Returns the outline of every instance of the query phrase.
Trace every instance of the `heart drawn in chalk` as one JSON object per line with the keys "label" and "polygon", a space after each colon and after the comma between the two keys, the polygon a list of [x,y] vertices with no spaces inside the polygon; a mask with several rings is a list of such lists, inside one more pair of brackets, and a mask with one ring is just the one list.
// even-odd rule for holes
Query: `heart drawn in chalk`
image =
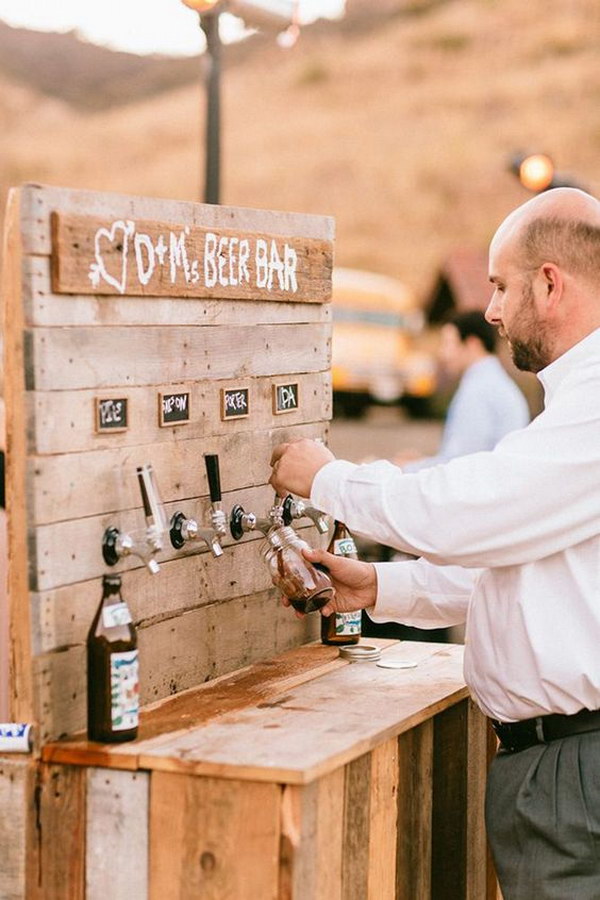
{"label": "heart drawn in chalk", "polygon": [[[96,262],[95,273],[98,283],[100,276],[121,294],[125,293],[127,278],[127,265],[129,241],[135,230],[135,223],[131,221],[116,220],[109,229],[102,227],[95,234],[95,258]],[[112,272],[107,270],[105,255],[112,264]],[[118,266],[118,256],[120,252],[120,272]],[[115,266],[117,270],[115,275]]]}

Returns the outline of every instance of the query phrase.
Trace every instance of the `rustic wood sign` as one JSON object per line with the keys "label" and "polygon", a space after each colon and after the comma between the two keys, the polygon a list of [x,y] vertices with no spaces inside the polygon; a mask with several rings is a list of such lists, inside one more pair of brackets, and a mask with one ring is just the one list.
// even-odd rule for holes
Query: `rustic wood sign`
{"label": "rustic wood sign", "polygon": [[56,293],[247,299],[322,303],[329,300],[333,254],[330,241],[190,226],[124,219],[105,220],[93,217],[53,212],[52,217],[52,286]]}
{"label": "rustic wood sign", "polygon": [[230,389],[221,389],[221,416],[222,420],[226,420],[247,417],[249,414],[249,388],[234,388]]}
{"label": "rustic wood sign", "polygon": [[190,391],[183,391],[175,393],[159,393],[159,425],[163,427],[186,424],[190,419]]}
{"label": "rustic wood sign", "polygon": [[119,432],[127,430],[128,426],[128,399],[124,397],[122,398],[95,398],[95,426],[97,432]]}
{"label": "rustic wood sign", "polygon": [[299,409],[299,386],[297,381],[292,383],[278,384],[273,385],[273,414],[279,414],[289,412]]}

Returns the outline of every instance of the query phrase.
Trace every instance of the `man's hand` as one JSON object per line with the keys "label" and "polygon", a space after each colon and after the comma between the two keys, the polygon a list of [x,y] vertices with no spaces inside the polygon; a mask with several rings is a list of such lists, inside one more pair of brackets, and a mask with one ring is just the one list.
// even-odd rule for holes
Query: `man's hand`
{"label": "man's hand", "polygon": [[[324,607],[319,611],[324,615],[330,615],[336,612],[341,613],[350,612],[373,606],[377,596],[377,581],[376,570],[372,564],[331,554],[323,550],[302,550],[306,559],[313,563],[319,563],[326,567],[335,589],[335,597]],[[286,606],[291,605],[284,596],[282,603]],[[297,613],[298,617],[302,618],[302,613]]]}
{"label": "man's hand", "polygon": [[281,444],[274,448],[271,460],[273,470],[270,481],[278,495],[282,496],[289,492],[309,499],[315,474],[326,464],[336,458],[322,443],[307,439],[302,439],[294,442]]}

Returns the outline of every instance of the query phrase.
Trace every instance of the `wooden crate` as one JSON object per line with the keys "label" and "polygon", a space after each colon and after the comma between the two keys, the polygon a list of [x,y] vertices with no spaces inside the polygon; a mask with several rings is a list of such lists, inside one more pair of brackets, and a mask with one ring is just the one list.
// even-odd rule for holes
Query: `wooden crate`
{"label": "wooden crate", "polygon": [[202,900],[336,900],[493,900],[496,885],[486,857],[483,815],[487,736],[486,720],[467,698],[461,672],[463,647],[378,640],[384,656],[398,656],[419,663],[414,669],[380,669],[373,663],[347,664],[332,647],[306,646],[160,703],[144,713],[140,742],[104,748],[81,741],[45,746],[39,820],[42,879],[31,898],[92,898]]}

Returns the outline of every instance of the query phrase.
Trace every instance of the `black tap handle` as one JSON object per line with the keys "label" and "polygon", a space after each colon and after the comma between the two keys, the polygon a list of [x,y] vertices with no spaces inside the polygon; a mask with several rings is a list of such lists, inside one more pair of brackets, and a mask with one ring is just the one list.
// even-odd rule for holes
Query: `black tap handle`
{"label": "black tap handle", "polygon": [[289,494],[282,500],[282,516],[284,525],[288,526],[291,525],[293,517],[292,514],[292,510],[293,498],[291,494]]}
{"label": "black tap handle", "polygon": [[209,488],[211,503],[221,502],[221,491],[219,465],[218,455],[214,454],[209,455],[205,454],[205,462]]}
{"label": "black tap handle", "polygon": [[137,469],[137,473],[142,499],[145,514],[146,518],[153,518],[153,513],[146,485],[146,480],[144,476],[144,467],[139,466]]}

